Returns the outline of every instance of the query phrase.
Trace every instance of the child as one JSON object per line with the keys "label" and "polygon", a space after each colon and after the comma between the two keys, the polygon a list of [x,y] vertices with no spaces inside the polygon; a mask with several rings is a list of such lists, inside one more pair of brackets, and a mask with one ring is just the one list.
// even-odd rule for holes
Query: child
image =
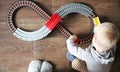
{"label": "child", "polygon": [[72,61],[72,62],[78,58],[79,59],[85,62],[87,67],[88,72],[109,72],[113,61],[114,61],[115,52],[116,48],[116,44],[119,38],[119,32],[115,25],[111,23],[107,22],[103,23],[99,25],[94,28],[94,34],[93,38],[92,43],[90,46],[85,49],[81,48],[82,47],[77,47],[75,43],[74,42],[77,38],[77,36],[75,35],[70,36],[68,40],[67,38],[67,47],[68,51],[67,56],[68,60]]}

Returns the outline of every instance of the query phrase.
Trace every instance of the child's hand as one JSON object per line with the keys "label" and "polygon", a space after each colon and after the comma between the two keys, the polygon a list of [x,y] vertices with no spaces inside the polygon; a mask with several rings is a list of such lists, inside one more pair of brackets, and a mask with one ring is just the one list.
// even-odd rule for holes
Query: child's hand
{"label": "child's hand", "polygon": [[69,37],[75,41],[78,37],[76,35],[72,35]]}

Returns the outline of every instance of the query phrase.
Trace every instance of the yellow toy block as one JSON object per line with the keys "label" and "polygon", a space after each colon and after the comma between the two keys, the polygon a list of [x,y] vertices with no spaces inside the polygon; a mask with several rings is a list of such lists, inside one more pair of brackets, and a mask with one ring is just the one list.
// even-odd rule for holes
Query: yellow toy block
{"label": "yellow toy block", "polygon": [[96,17],[95,18],[94,16],[93,21],[95,25],[99,25],[100,24],[100,20],[98,16]]}

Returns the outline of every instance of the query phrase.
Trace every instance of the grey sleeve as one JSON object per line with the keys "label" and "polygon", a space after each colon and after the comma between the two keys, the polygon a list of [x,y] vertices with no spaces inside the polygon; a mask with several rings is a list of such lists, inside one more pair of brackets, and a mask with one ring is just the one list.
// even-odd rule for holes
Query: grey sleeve
{"label": "grey sleeve", "polygon": [[80,47],[77,47],[72,39],[68,38],[70,39],[67,39],[66,44],[67,42],[67,48],[70,53],[75,56],[79,59],[83,60],[84,61],[85,61],[88,55],[88,52],[86,51],[87,50]]}

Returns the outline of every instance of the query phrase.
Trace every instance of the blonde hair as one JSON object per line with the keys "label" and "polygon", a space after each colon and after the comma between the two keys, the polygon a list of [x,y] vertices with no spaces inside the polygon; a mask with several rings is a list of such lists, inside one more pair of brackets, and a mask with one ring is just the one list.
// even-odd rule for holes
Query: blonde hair
{"label": "blonde hair", "polygon": [[119,39],[119,31],[116,26],[112,23],[108,22],[105,22],[99,25],[94,28],[94,32],[97,38],[98,38],[98,42],[99,46],[102,46],[100,47],[104,49],[102,50],[108,50],[114,46],[115,46],[117,42]]}

